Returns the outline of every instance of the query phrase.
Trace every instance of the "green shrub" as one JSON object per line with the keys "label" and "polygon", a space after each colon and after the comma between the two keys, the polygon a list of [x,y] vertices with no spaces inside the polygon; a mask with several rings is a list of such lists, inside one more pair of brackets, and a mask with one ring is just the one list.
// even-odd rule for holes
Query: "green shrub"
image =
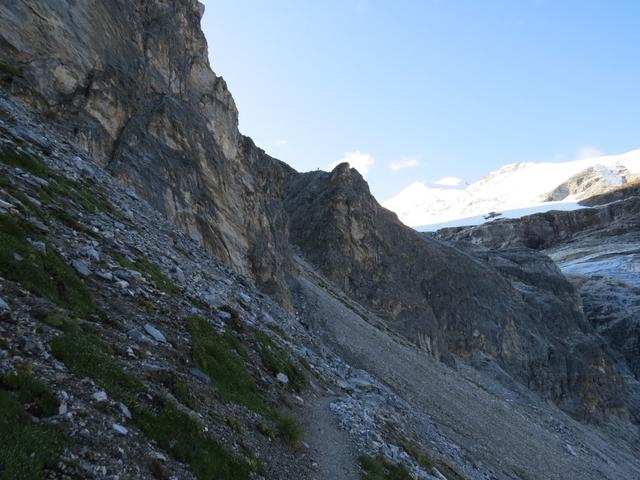
{"label": "green shrub", "polygon": [[[88,290],[73,269],[55,251],[51,245],[47,245],[46,254],[42,254],[29,243],[27,237],[34,240],[39,239],[38,234],[25,222],[7,215],[0,215],[0,274],[6,278],[20,284],[26,289],[82,316],[89,315],[96,310]],[[21,256],[21,260],[16,259],[15,254]]]}
{"label": "green shrub", "polygon": [[171,403],[165,400],[159,413],[156,414],[146,409],[136,408],[134,412],[136,421],[149,438],[157,442],[160,447],[168,451],[176,459],[189,465],[192,471],[198,479],[237,480],[248,479],[252,469],[247,462],[235,459],[224,450],[220,445],[206,437],[200,424],[190,416],[181,412]]}

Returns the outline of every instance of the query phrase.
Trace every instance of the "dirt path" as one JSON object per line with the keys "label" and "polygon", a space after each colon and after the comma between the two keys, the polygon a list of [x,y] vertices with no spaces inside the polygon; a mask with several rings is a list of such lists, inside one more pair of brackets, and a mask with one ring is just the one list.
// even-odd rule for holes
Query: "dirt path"
{"label": "dirt path", "polygon": [[309,398],[303,423],[305,434],[305,442],[309,445],[311,454],[318,466],[316,480],[359,480],[361,476],[358,465],[357,456],[354,451],[347,432],[339,429],[334,416],[329,409],[329,405],[333,397],[320,397],[316,398]]}

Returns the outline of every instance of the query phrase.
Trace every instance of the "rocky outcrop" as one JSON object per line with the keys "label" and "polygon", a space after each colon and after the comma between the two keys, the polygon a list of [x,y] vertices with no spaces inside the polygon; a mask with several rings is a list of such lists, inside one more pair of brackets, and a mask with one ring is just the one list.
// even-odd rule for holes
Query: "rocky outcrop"
{"label": "rocky outcrop", "polygon": [[559,185],[551,191],[542,196],[540,200],[549,202],[554,201],[560,201],[564,200],[568,197],[582,199],[591,197],[622,185],[636,176],[630,172],[623,165],[616,165],[611,168],[601,165],[595,165],[575,174]]}
{"label": "rocky outcrop", "polygon": [[640,197],[632,196],[622,201],[613,203],[594,208],[587,208],[570,211],[551,211],[527,216],[517,219],[501,219],[475,226],[446,228],[432,233],[422,233],[424,237],[444,240],[463,241],[494,248],[525,247],[538,250],[548,248],[560,242],[566,241],[577,235],[583,235],[589,232],[603,229],[611,235],[625,231],[637,223],[638,213],[640,213]]}
{"label": "rocky outcrop", "polygon": [[[625,400],[636,420],[640,417],[640,371],[636,355],[640,344],[640,281],[637,273],[640,267],[640,216],[640,199],[637,195],[637,185],[629,185],[589,199],[582,202],[595,207],[569,212],[550,212],[509,220],[494,221],[480,226],[441,230],[435,233],[436,238],[453,240],[457,247],[472,251],[482,251],[485,257],[503,257],[512,250],[503,250],[514,245],[538,249],[553,260],[574,285],[581,298],[584,312],[593,329],[605,341],[609,359],[625,381],[623,389]],[[542,295],[538,291],[532,298],[541,300],[536,309],[543,311],[559,297]],[[522,275],[526,270],[520,266],[505,272],[503,267],[498,268],[505,273]],[[549,287],[553,283],[546,279],[542,285]],[[530,249],[527,255],[536,255]]]}
{"label": "rocky outcrop", "polygon": [[640,180],[636,180],[622,186],[610,190],[601,194],[592,196],[581,201],[580,204],[586,206],[596,206],[623,200],[635,196],[640,196]]}

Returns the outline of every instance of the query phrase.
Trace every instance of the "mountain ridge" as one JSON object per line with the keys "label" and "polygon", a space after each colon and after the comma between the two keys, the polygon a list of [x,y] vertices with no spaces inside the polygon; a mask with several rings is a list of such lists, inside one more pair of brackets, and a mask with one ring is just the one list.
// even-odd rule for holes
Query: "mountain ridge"
{"label": "mountain ridge", "polygon": [[[35,214],[48,220],[50,236],[93,293],[116,307],[124,294],[137,317],[130,319],[120,311],[101,326],[94,318],[80,319],[117,347],[116,355],[127,367],[126,341],[144,345],[150,331],[141,321],[162,321],[177,349],[194,348],[198,337],[188,332],[190,311],[212,324],[241,357],[238,341],[251,351],[247,364],[270,397],[276,398],[308,356],[324,381],[299,400],[289,391],[283,404],[327,406],[319,397],[329,396],[326,429],[333,415],[348,427],[355,451],[380,455],[426,479],[439,478],[431,467],[420,467],[401,435],[410,433],[410,422],[397,420],[415,405],[420,409],[411,417],[421,429],[413,438],[437,455],[443,472],[451,463],[471,478],[523,478],[522,468],[543,479],[546,470],[526,454],[534,449],[541,458],[555,453],[553,479],[565,470],[591,478],[614,478],[620,472],[638,471],[628,453],[627,439],[634,437],[637,392],[621,394],[634,386],[586,316],[576,289],[545,256],[533,251],[488,253],[419,236],[373,198],[362,175],[342,163],[331,172],[300,173],[268,155],[237,130],[237,110],[224,81],[209,69],[206,42],[199,26],[203,5],[191,0],[52,2],[26,0],[0,6],[0,84],[8,97],[1,121],[7,150],[2,167],[10,181],[1,188],[9,203],[8,214],[29,222]],[[10,161],[24,149],[63,170],[68,180],[53,177],[52,183],[69,187],[49,204],[36,174]],[[128,199],[120,201],[128,211],[102,216],[85,197],[92,184],[97,198],[102,190],[94,178],[103,179],[108,192],[148,202],[149,218],[137,218]],[[492,404],[508,411],[510,401],[518,402],[503,424],[513,446],[501,446],[501,432],[492,430],[482,416],[494,416]],[[30,338],[37,312],[17,296],[10,299],[20,313],[19,334]],[[167,345],[152,352],[183,376],[190,360]],[[242,456],[230,430],[207,415],[207,421],[230,450]],[[239,406],[219,389],[204,396],[225,413]],[[307,462],[278,449],[273,462],[287,462],[312,477]],[[59,212],[65,208],[110,233],[91,240],[96,232]],[[40,349],[29,354],[45,372],[51,333],[49,329]],[[260,403],[255,412],[240,411],[246,424],[271,420]],[[161,397],[170,387],[150,374],[145,384]],[[289,350],[295,364],[282,363],[272,356],[278,345]],[[274,344],[258,334],[286,327],[286,335]],[[135,250],[136,237],[147,232],[154,248]],[[569,459],[563,441],[587,446]],[[162,278],[167,271],[186,291],[172,290]],[[269,449],[251,433],[246,436],[265,456]],[[107,260],[83,253],[91,248],[107,250]],[[193,264],[193,258],[216,265],[204,273]],[[17,353],[25,342],[13,336],[9,347]],[[390,416],[403,428],[399,434],[384,422]],[[273,466],[280,478],[286,478],[287,464]],[[522,428],[530,428],[532,438],[515,438]],[[602,467],[613,459],[624,459],[622,467]],[[619,441],[611,437],[615,425],[625,434]],[[570,433],[553,434],[556,421]],[[588,455],[608,449],[612,452],[592,460]],[[3,278],[10,293],[22,288]],[[442,382],[452,389],[451,394],[428,380]],[[69,178],[82,180],[82,188],[68,185]],[[476,443],[465,440],[464,423]],[[132,190],[124,194],[111,178]],[[165,319],[162,308],[165,301],[172,305]],[[278,302],[284,310],[266,301],[265,294]],[[53,219],[42,215],[42,210],[57,212]],[[380,415],[359,415],[370,407]],[[31,109],[30,114],[17,105],[21,100]],[[266,423],[258,428],[270,439]],[[27,303],[38,302],[31,291]],[[202,244],[210,258],[192,242]],[[169,241],[161,229],[173,232]]]}

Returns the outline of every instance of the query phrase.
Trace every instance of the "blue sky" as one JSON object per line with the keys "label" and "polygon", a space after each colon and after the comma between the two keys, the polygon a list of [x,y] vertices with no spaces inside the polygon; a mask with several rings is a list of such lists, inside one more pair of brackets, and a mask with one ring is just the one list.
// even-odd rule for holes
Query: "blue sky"
{"label": "blue sky", "polygon": [[524,161],[568,161],[588,152],[619,153],[640,147],[640,1],[604,0],[386,0],[205,0],[206,9],[203,23],[213,70],[225,78],[240,110],[240,129],[269,153],[302,171],[327,168],[346,156],[368,168],[367,179],[375,196],[382,202],[414,181],[432,182],[450,175],[472,182],[503,164]]}

